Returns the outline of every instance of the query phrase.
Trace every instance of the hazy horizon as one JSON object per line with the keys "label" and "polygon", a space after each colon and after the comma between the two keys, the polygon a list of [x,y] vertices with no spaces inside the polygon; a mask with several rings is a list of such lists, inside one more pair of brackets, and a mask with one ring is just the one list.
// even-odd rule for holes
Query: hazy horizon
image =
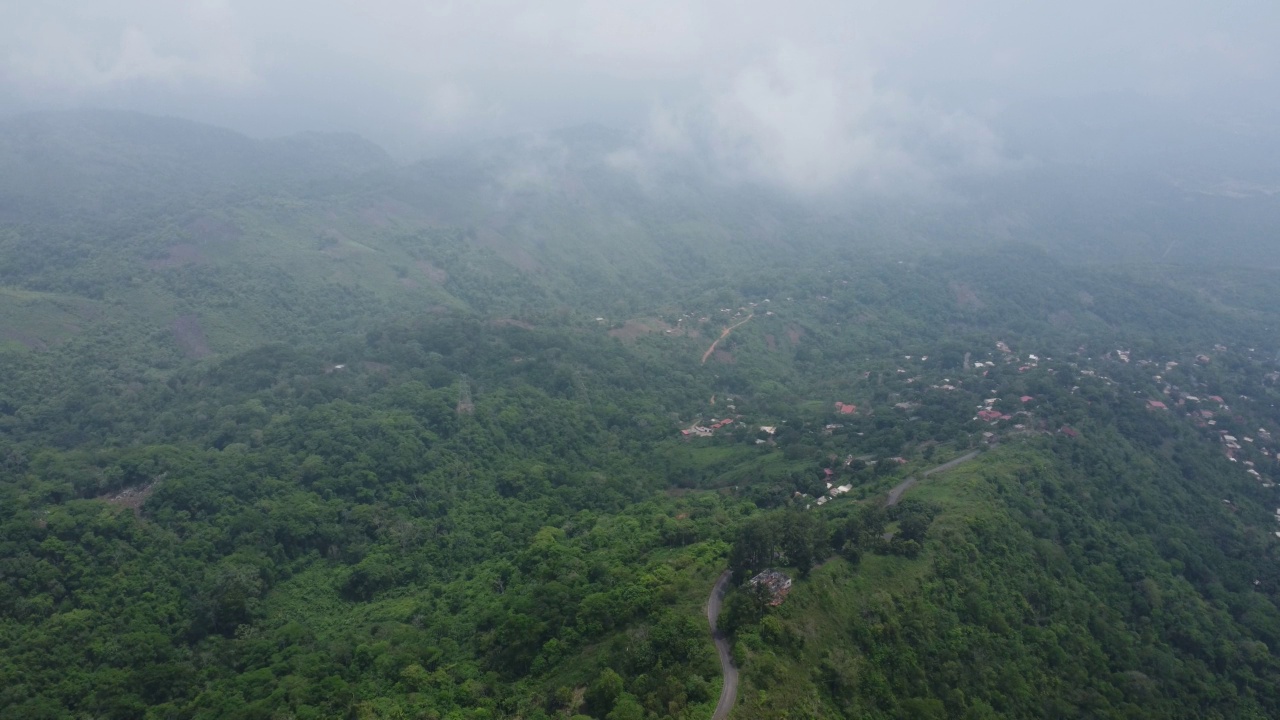
{"label": "hazy horizon", "polygon": [[1183,152],[1218,136],[1273,141],[1280,53],[1269,41],[1280,27],[1280,8],[1257,1],[1220,8],[1189,2],[1078,3],[1069,7],[1032,9],[996,0],[959,8],[929,0],[900,4],[806,1],[783,13],[767,5],[573,2],[531,8],[503,2],[418,4],[378,0],[355,10],[333,3],[274,3],[266,7],[235,0],[198,0],[176,3],[111,0],[87,8],[65,1],[11,8],[12,21],[0,30],[0,113],[87,107],[129,110],[196,120],[260,137],[310,131],[358,133],[408,161],[487,139],[595,123],[634,132],[639,140],[613,160],[638,170],[665,159],[697,156],[729,176],[761,179],[805,191],[847,184],[875,188],[916,188],[956,175],[991,172],[1031,157],[1087,157],[1115,152],[1112,135],[1141,147],[1156,139]]}

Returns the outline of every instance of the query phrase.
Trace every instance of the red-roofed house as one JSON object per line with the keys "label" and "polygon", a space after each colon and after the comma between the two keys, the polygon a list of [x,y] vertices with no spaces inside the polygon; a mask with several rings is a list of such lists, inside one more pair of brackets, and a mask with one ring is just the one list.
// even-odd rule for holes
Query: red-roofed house
{"label": "red-roofed house", "polygon": [[1163,402],[1156,400],[1149,400],[1147,404],[1149,409],[1154,409],[1167,410],[1167,406]]}
{"label": "red-roofed house", "polygon": [[1031,401],[1034,399],[1033,397],[1028,395],[1023,395],[1025,396],[1021,396],[1020,400],[1022,403],[1026,403]]}

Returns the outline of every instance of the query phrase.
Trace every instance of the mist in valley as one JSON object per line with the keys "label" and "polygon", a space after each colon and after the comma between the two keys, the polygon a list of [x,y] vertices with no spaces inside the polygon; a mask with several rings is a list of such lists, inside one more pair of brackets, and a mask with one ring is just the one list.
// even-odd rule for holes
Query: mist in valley
{"label": "mist in valley", "polygon": [[1280,717],[1280,471],[1280,47],[1280,6],[1266,2],[941,2],[495,2],[161,0],[0,2],[0,718],[490,718],[627,720],[761,718]]}

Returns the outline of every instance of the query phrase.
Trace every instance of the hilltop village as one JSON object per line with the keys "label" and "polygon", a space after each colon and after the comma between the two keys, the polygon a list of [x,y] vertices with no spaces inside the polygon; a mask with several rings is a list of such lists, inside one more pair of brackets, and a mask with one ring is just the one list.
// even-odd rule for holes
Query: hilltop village
{"label": "hilltop village", "polygon": [[679,437],[694,443],[748,443],[767,449],[800,443],[820,447],[828,458],[793,496],[807,506],[821,505],[846,495],[872,478],[904,468],[907,473],[946,458],[1022,436],[1051,435],[1075,442],[1088,442],[1087,426],[1082,426],[1090,406],[1106,405],[1118,413],[1144,413],[1152,429],[1164,422],[1187,423],[1221,448],[1222,457],[1265,488],[1274,488],[1279,469],[1274,438],[1280,430],[1254,399],[1264,386],[1280,383],[1280,373],[1266,370],[1266,362],[1251,349],[1229,349],[1221,344],[1184,358],[1135,357],[1133,351],[1115,348],[1093,353],[1083,346],[1061,358],[1013,347],[999,339],[985,351],[966,351],[962,366],[945,372],[929,362],[929,354],[899,356],[892,365],[856,373],[843,396],[807,402],[808,413],[784,417],[753,411],[750,399],[737,397],[712,398],[708,410],[719,411],[694,419],[679,429]]}

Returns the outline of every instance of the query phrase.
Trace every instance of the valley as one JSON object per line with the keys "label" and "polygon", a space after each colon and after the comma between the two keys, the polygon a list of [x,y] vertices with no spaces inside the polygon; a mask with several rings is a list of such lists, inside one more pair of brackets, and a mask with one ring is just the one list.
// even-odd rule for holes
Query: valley
{"label": "valley", "polygon": [[[401,166],[351,137],[262,142],[192,123],[112,114],[0,122],[0,138],[39,132],[42,154],[0,153],[0,477],[0,716],[30,718],[720,718],[1271,717],[1280,711],[1280,552],[1275,271],[1174,263],[1082,262],[1133,215],[1084,223],[1077,246],[1058,245],[1056,224],[1014,239],[974,239],[992,222],[978,201],[910,215],[824,209],[790,197],[708,183],[650,187],[608,163],[613,135],[581,133]],[[773,571],[791,583],[771,596],[750,580]]]}

